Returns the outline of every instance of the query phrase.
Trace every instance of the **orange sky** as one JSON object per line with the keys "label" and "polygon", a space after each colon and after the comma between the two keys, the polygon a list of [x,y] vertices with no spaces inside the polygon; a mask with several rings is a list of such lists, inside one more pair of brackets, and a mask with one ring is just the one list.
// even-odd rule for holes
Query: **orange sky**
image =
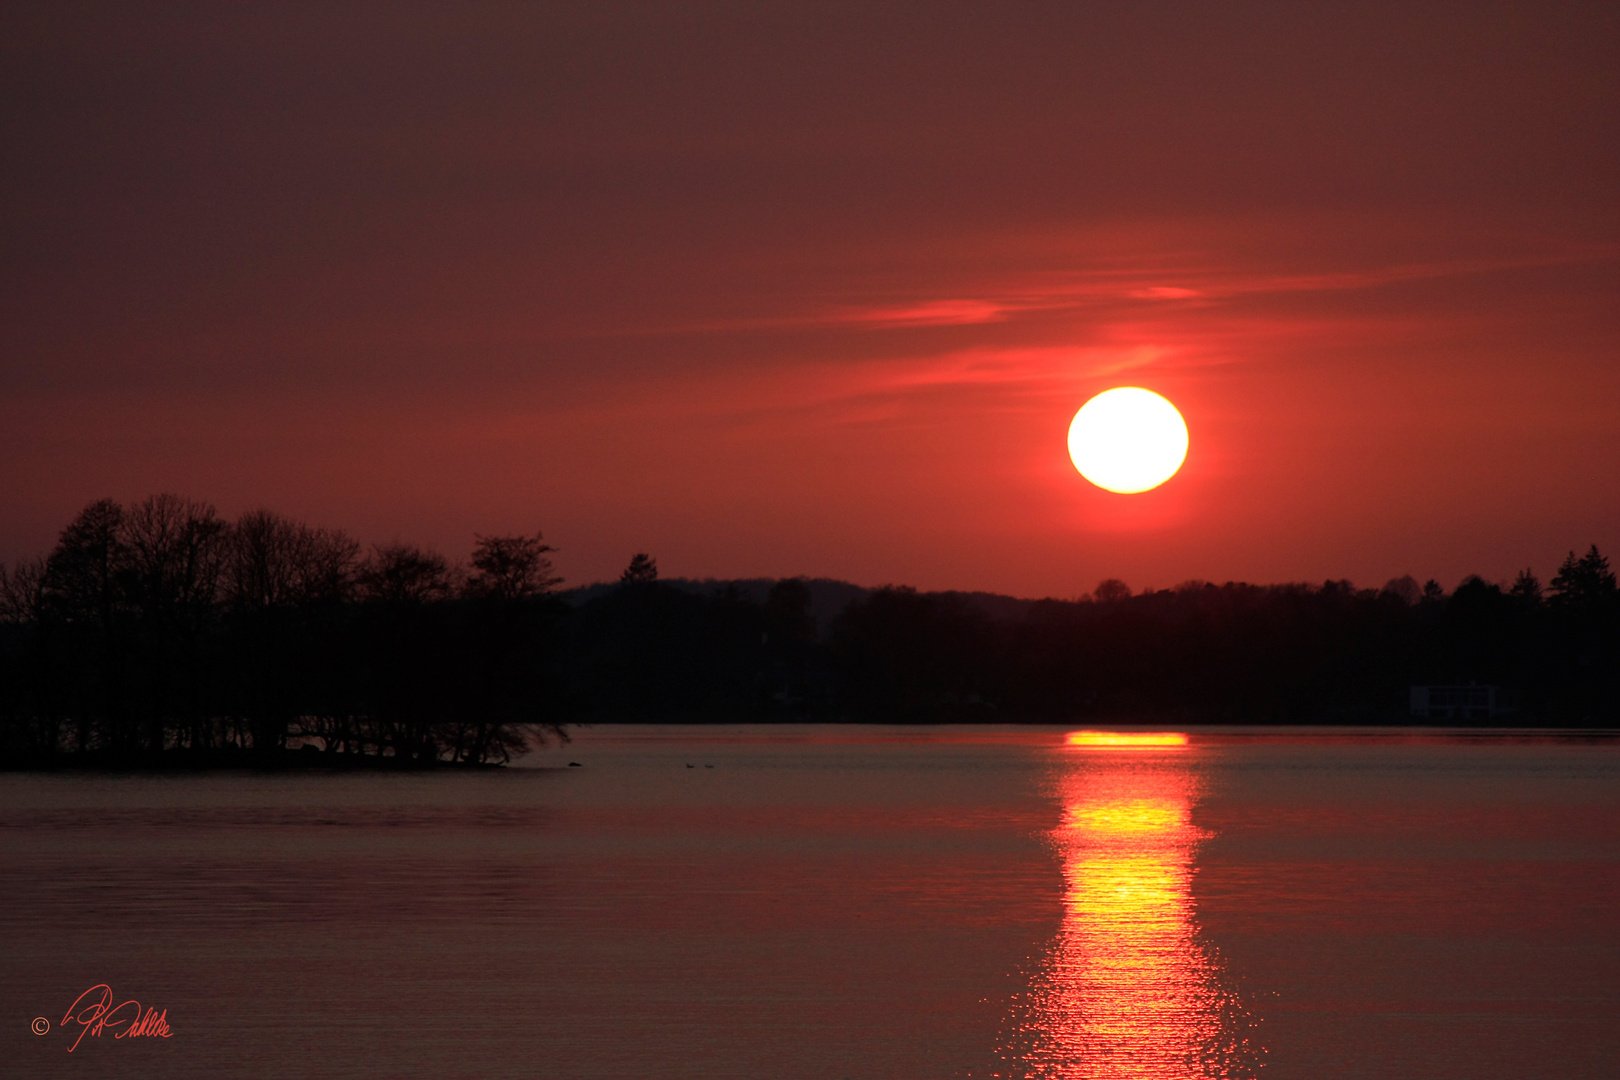
{"label": "orange sky", "polygon": [[[340,16],[316,6],[225,14],[203,7],[153,16],[16,8],[2,18],[0,118],[10,158],[0,179],[0,560],[38,553],[84,502],[170,490],[212,499],[228,514],[263,504],[376,541],[418,540],[462,556],[474,534],[543,528],[572,584],[613,576],[638,549],[656,554],[665,576],[793,575],[1072,597],[1113,575],[1137,587],[1211,581],[1506,577],[1528,563],[1546,578],[1568,548],[1620,543],[1620,68],[1620,18],[1610,6],[1357,6],[1333,12],[1288,5],[822,5],[513,7],[396,5]],[[1183,472],[1146,495],[1114,496],[1089,486],[1068,463],[1063,436],[1078,405],[1110,385],[1145,385],[1178,404],[1192,435]]]}

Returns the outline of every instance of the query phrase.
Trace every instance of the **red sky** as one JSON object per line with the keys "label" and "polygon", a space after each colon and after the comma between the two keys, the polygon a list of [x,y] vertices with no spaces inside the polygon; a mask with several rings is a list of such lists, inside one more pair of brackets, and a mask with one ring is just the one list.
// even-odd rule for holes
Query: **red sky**
{"label": "red sky", "polygon": [[[211,499],[228,515],[262,505],[375,542],[413,539],[464,556],[476,534],[544,529],[571,584],[614,577],[635,550],[654,553],[665,576],[825,576],[1070,597],[1113,575],[1140,589],[1194,578],[1262,580],[1506,577],[1527,564],[1547,578],[1567,549],[1620,544],[1620,11],[1612,5],[946,4],[415,5],[271,6],[7,5],[0,28],[0,561],[36,554],[85,502],[170,491]],[[1178,404],[1192,432],[1187,466],[1162,489],[1133,497],[1090,487],[1066,460],[1066,424],[1088,396],[1114,385],[1145,385]]]}

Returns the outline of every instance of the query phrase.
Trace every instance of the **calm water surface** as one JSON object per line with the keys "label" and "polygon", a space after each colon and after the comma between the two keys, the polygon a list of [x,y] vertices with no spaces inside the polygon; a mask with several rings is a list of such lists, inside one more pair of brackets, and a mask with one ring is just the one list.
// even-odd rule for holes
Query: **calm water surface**
{"label": "calm water surface", "polygon": [[[0,1075],[51,1077],[853,1077],[1221,1077],[1606,1078],[1620,1075],[1620,747],[1606,739],[1239,728],[1192,734],[1186,746],[1074,746],[1055,728],[599,727],[514,769],[481,776],[0,776]],[[61,1022],[78,996],[95,984],[166,1013],[171,1036],[118,1039]]]}

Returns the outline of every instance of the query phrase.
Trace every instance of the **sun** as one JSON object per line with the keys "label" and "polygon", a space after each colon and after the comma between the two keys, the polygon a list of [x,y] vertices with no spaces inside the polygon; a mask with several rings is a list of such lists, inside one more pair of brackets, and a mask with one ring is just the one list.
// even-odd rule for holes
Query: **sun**
{"label": "sun", "polygon": [[1094,396],[1076,413],[1068,432],[1069,455],[1080,474],[1093,484],[1111,492],[1129,494],[1143,492],[1161,485],[1178,471],[1186,457],[1189,442],[1187,425],[1173,404],[1157,393],[1136,387],[1117,387]]}

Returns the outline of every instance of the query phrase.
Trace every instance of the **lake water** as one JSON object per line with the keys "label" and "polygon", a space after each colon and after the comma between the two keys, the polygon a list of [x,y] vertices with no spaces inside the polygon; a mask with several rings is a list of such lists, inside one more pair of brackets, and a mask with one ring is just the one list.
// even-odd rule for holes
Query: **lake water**
{"label": "lake water", "polygon": [[[1620,1076],[1620,742],[1507,734],[1245,729],[1194,732],[1185,746],[1072,746],[1059,729],[802,727],[592,728],[516,768],[480,775],[0,776],[0,1075],[37,1077],[554,1077],[563,1078],[1340,1077],[1507,1080]],[[63,1019],[78,997],[98,983],[165,1015],[170,1035],[123,1038]]]}

